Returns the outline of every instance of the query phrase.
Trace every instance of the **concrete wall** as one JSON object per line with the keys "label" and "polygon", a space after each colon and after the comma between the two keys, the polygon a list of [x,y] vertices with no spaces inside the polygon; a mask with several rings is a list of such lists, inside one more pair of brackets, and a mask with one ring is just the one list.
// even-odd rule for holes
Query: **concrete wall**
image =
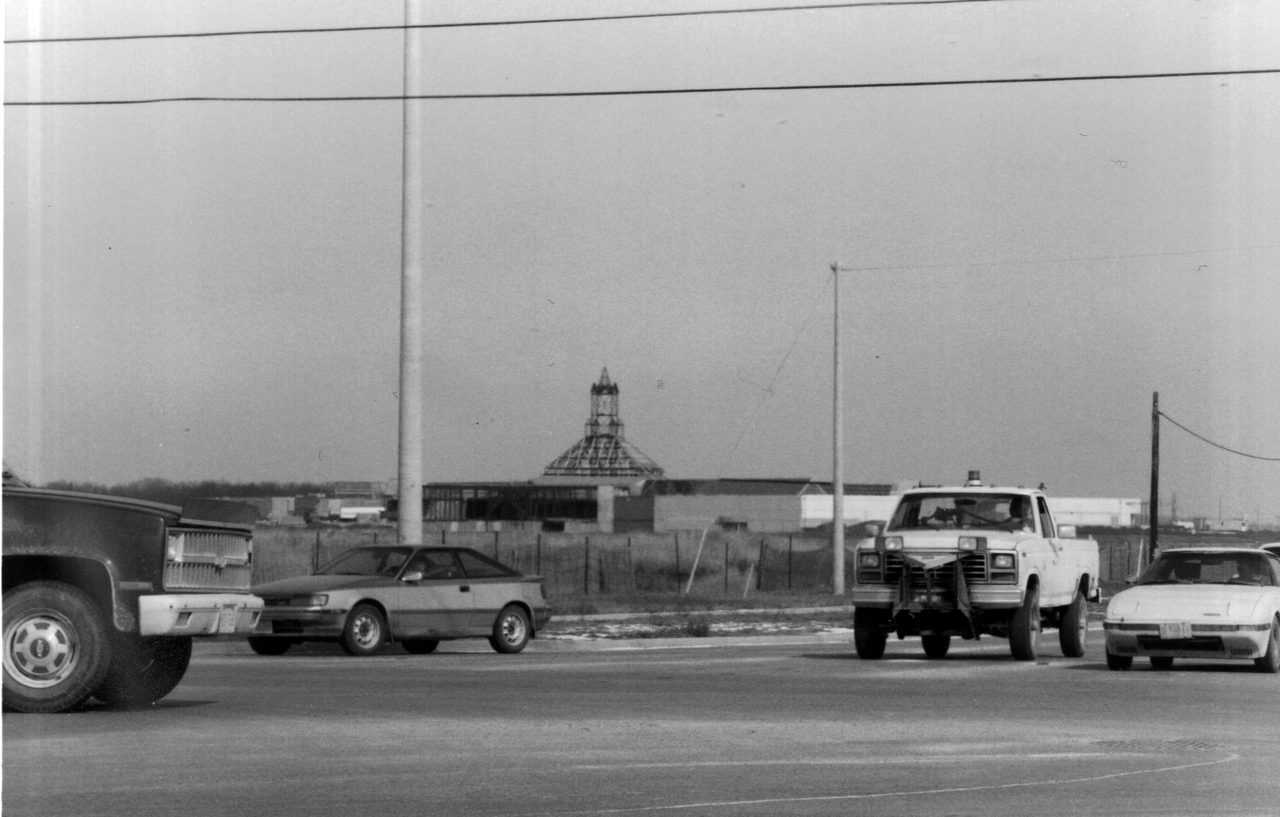
{"label": "concrete wall", "polygon": [[[888,521],[901,496],[895,495],[881,496],[847,495],[843,499],[843,514],[846,524],[876,520]],[[834,498],[829,495],[810,495],[797,498],[802,501],[801,528],[809,528],[831,523],[833,516],[833,508]]]}

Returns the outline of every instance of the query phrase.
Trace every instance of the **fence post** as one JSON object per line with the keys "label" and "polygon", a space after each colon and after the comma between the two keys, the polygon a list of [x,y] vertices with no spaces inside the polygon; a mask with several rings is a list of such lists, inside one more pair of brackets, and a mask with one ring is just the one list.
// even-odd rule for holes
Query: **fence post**
{"label": "fence post", "polygon": [[321,531],[317,528],[316,533],[315,543],[313,551],[312,566],[312,573],[318,571],[320,559]]}
{"label": "fence post", "polygon": [[542,556],[542,539],[540,531],[536,536],[535,551],[535,573],[541,575],[542,571],[541,554]]}
{"label": "fence post", "polygon": [[793,534],[788,534],[787,568],[787,587],[788,591],[792,591],[792,564],[793,542]]}
{"label": "fence post", "polygon": [[764,562],[766,549],[765,547],[766,541],[762,536],[760,543],[759,554],[758,556],[756,576],[756,587],[757,591],[763,591]]}
{"label": "fence post", "polygon": [[726,539],[724,546],[724,593],[727,597],[729,590],[729,541]]}
{"label": "fence post", "polygon": [[679,545],[679,533],[678,531],[673,534],[675,557],[675,577],[677,593],[680,589],[681,579],[681,571]]}
{"label": "fence post", "polygon": [[589,536],[584,536],[584,562],[583,589],[584,595],[589,595],[590,591],[589,575],[590,557],[590,553]]}
{"label": "fence post", "polygon": [[630,589],[633,594],[637,592],[632,545],[632,536],[627,536],[627,554],[628,568],[630,576]]}

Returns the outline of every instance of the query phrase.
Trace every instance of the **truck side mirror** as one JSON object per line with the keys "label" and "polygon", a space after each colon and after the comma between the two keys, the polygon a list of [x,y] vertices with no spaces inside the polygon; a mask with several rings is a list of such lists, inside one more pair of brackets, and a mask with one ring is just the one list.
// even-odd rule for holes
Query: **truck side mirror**
{"label": "truck side mirror", "polygon": [[1067,538],[1072,539],[1077,538],[1077,529],[1075,525],[1059,525],[1057,530],[1059,538]]}
{"label": "truck side mirror", "polygon": [[868,537],[875,537],[879,536],[882,530],[880,525],[874,523],[866,525],[865,530]]}

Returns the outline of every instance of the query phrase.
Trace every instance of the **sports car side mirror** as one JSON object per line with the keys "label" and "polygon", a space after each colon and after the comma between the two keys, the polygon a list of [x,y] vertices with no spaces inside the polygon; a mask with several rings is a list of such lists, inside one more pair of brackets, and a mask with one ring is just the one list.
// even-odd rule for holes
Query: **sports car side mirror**
{"label": "sports car side mirror", "polygon": [[401,578],[401,582],[415,582],[423,580],[423,573],[420,571],[411,571],[404,574]]}

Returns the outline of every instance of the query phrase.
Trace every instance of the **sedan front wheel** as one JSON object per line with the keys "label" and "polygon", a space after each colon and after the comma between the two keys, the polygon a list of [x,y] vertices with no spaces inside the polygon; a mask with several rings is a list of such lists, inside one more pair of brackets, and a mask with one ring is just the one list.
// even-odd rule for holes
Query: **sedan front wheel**
{"label": "sedan front wheel", "polygon": [[500,653],[514,654],[524,649],[531,636],[531,630],[528,616],[523,609],[515,605],[509,605],[502,610],[494,624],[493,633],[489,640],[494,650]]}
{"label": "sedan front wheel", "polygon": [[377,608],[369,604],[360,604],[355,607],[349,615],[340,640],[342,648],[349,654],[355,656],[372,656],[379,652],[386,641],[387,629],[384,617]]}

